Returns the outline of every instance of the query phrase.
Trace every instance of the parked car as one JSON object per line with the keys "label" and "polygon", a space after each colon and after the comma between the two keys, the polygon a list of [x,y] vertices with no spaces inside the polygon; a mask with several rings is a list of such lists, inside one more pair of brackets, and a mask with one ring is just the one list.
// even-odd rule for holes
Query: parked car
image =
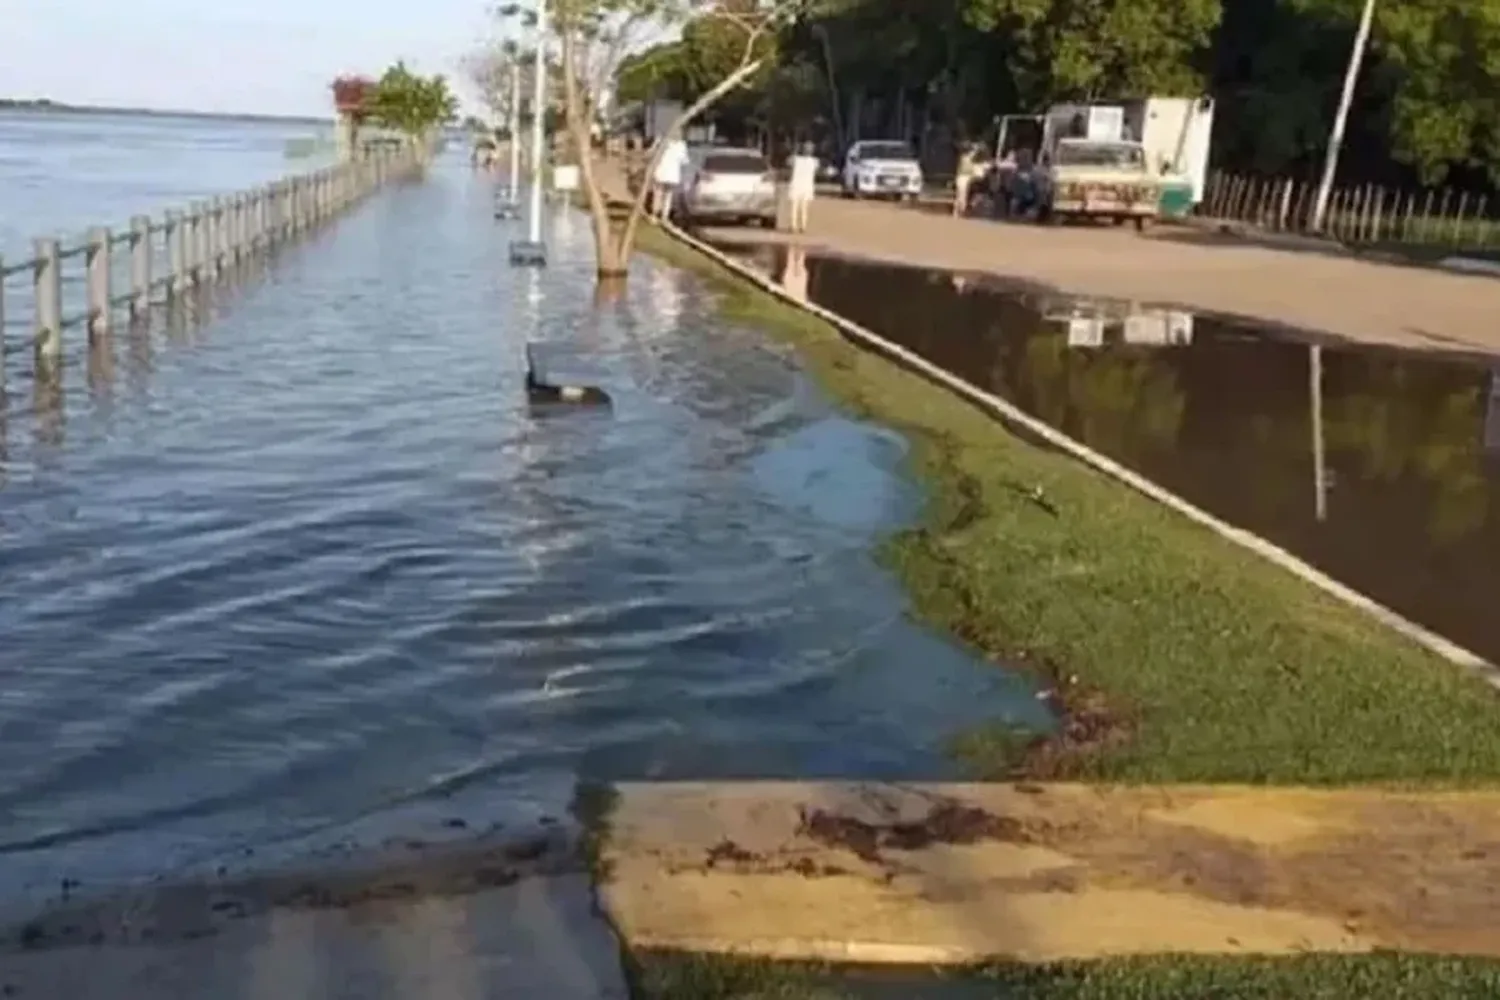
{"label": "parked car", "polygon": [[777,188],[775,175],[764,155],[757,149],[717,147],[690,147],[674,212],[678,220],[684,224],[715,223],[743,224],[754,223],[766,228],[774,228],[777,216]]}
{"label": "parked car", "polygon": [[863,140],[854,143],[847,151],[842,172],[841,184],[844,197],[880,197],[914,201],[920,196],[923,185],[923,174],[915,153],[906,142],[891,140]]}

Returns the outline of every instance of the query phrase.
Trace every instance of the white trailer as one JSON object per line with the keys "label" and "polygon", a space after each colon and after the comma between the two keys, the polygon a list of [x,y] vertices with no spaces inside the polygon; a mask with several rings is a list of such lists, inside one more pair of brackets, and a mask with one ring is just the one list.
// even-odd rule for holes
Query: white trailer
{"label": "white trailer", "polygon": [[1209,97],[1170,98],[1153,97],[1123,103],[1126,130],[1139,138],[1155,171],[1174,186],[1187,185],[1191,201],[1185,206],[1169,206],[1183,212],[1202,201],[1206,184],[1215,102]]}

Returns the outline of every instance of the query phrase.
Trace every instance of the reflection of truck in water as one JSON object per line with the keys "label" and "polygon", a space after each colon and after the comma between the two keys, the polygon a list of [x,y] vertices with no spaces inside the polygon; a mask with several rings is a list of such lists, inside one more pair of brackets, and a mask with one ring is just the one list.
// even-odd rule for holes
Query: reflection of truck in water
{"label": "reflection of truck in water", "polygon": [[1111,303],[1082,300],[1068,300],[1043,307],[1043,318],[1063,326],[1069,348],[1102,348],[1111,344],[1164,347],[1189,345],[1193,341],[1194,318],[1191,313],[1179,310],[1139,307],[1129,303]]}
{"label": "reflection of truck in water", "polygon": [[[983,188],[1000,215],[1019,214],[1054,219],[1053,208],[1060,208],[1062,214],[1102,217],[1119,221],[1134,219],[1142,226],[1158,215],[1173,217],[1187,214],[1202,198],[1206,177],[1214,104],[1206,98],[1150,98],[1110,104],[1057,104],[1041,115],[1010,115],[1000,120],[996,146],[996,164]],[[1071,185],[1061,207],[1052,200],[1065,183]],[[1082,166],[1103,167],[1092,171],[1097,177],[1077,169]],[[1069,147],[1060,161],[1058,155],[1063,144]]]}

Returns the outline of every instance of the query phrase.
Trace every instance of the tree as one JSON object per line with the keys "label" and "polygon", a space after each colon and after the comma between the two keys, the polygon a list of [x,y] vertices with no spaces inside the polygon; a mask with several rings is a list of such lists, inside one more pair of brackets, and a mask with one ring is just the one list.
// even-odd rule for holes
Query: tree
{"label": "tree", "polygon": [[653,99],[686,100],[688,85],[683,63],[684,48],[682,40],[673,40],[656,44],[622,59],[616,71],[614,97],[617,104],[630,104],[648,101]]}
{"label": "tree", "polygon": [[470,82],[478,92],[482,102],[491,115],[494,123],[502,127],[509,121],[511,92],[510,69],[517,59],[518,49],[514,41],[508,40],[500,43],[483,47],[469,54],[463,61],[463,69]]}
{"label": "tree", "polygon": [[[547,30],[549,40],[555,41],[561,62],[564,120],[579,159],[579,171],[592,222],[595,239],[597,271],[601,279],[624,279],[647,198],[645,184],[634,196],[624,220],[612,221],[598,173],[591,137],[605,99],[625,59],[645,31],[659,31],[663,26],[681,31],[689,22],[723,28],[724,36],[715,38],[715,45],[728,44],[733,55],[716,63],[721,75],[693,98],[666,131],[675,134],[767,65],[766,40],[806,4],[807,0],[554,0]],[[654,171],[666,147],[660,137],[647,153],[647,177]],[[524,16],[516,5],[501,10],[503,16]]]}
{"label": "tree", "polygon": [[402,62],[397,62],[386,71],[371,89],[364,104],[370,121],[403,133],[415,141],[425,139],[434,129],[451,123],[457,118],[458,103],[443,75],[424,76],[414,73]]}

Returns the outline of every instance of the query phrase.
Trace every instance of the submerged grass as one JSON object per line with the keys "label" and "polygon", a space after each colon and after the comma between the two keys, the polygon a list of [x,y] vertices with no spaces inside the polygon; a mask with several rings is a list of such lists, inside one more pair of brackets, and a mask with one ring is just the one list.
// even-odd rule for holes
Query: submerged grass
{"label": "submerged grass", "polygon": [[884,559],[905,581],[917,615],[947,629],[995,661],[1035,669],[1063,710],[1064,729],[1045,740],[1000,729],[955,734],[954,747],[983,778],[1016,774],[1136,782],[1480,784],[1500,777],[1500,705],[1487,685],[1285,571],[1108,478],[1006,429],[994,417],[888,360],[850,345],[833,327],[726,271],[661,231],[645,227],[641,246],[669,263],[702,274],[720,288],[726,317],[760,325],[797,348],[807,368],[848,410],[904,432],[912,442],[917,475],[931,486],[928,508],[921,524],[888,540]]}
{"label": "submerged grass", "polygon": [[1479,1000],[1500,995],[1500,961],[1379,953],[1368,955],[1305,955],[1282,958],[1227,958],[1181,955],[1122,958],[1040,965],[1005,963],[951,971],[896,969],[837,970],[827,966],[669,953],[639,953],[631,957],[631,978],[638,1000],[852,1000],[856,998],[916,1000],[1262,1000]]}

